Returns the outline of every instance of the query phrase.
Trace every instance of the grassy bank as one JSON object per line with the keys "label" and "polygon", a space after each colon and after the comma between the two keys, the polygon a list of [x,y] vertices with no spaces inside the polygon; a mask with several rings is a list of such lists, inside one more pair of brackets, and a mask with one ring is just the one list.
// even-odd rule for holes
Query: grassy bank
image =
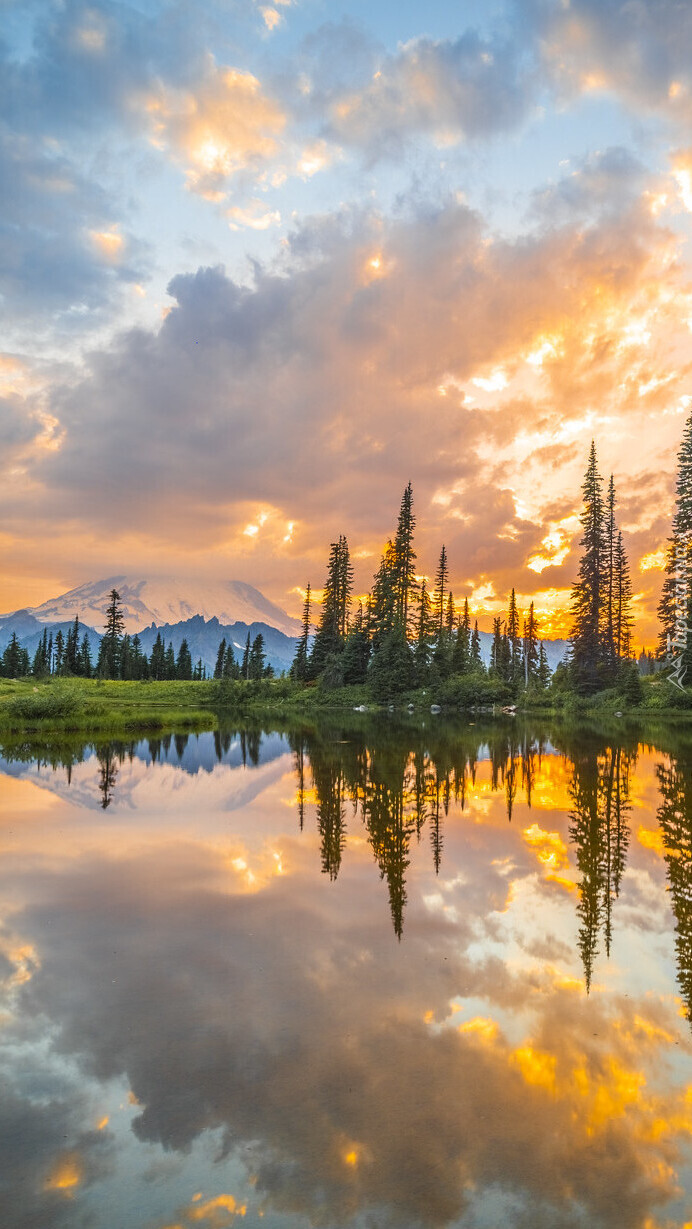
{"label": "grassy bank", "polygon": [[0,680],[0,729],[3,733],[48,732],[56,729],[82,733],[101,732],[124,733],[130,730],[152,731],[212,728],[215,723],[213,700],[216,686],[212,683],[166,682],[145,684],[134,682],[76,679],[53,679],[48,681],[20,680]]}
{"label": "grassy bank", "polygon": [[[370,712],[388,710],[388,704],[375,703],[366,685],[329,689],[316,685],[304,687],[283,679],[254,682],[132,682],[76,679],[0,680],[0,729],[3,733],[48,732],[54,730],[84,733],[118,733],[215,728],[225,713],[246,717],[269,715],[308,716],[365,708]],[[582,718],[622,715],[671,717],[684,720],[692,719],[692,692],[679,692],[661,678],[644,679],[636,702],[614,689],[587,698],[567,691],[530,692],[517,696],[516,710],[533,715]],[[439,705],[443,713],[466,711],[496,713],[514,702],[507,686],[485,679],[480,686],[462,678],[449,680],[437,688],[420,689],[395,697],[394,711],[404,712],[410,704],[417,713],[429,712],[431,705]]]}

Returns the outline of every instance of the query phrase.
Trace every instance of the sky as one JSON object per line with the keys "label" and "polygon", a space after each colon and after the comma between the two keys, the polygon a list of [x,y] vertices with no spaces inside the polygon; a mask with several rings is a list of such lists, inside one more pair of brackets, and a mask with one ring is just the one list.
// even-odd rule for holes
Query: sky
{"label": "sky", "polygon": [[419,573],[432,576],[444,542],[456,601],[465,598],[485,629],[515,586],[521,607],[533,600],[545,635],[562,634],[579,556],[581,485],[592,438],[605,480],[613,472],[636,598],[637,643],[653,644],[664,545],[670,528],[677,447],[692,403],[692,287],[688,246],[692,208],[692,7],[679,0],[505,0],[501,3],[327,0],[142,0],[138,3],[0,0],[0,610],[37,604],[83,582],[115,574],[241,579],[297,615],[306,585],[322,586],[330,541],[346,533],[356,569],[356,590],[367,592],[408,481],[413,484]]}

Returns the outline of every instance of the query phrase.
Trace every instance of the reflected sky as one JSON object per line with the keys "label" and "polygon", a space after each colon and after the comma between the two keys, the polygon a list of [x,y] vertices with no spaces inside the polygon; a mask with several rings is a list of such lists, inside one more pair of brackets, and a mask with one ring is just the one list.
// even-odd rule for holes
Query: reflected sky
{"label": "reflected sky", "polygon": [[164,1229],[248,1225],[454,1226],[463,1229],[579,1229],[583,1226],[683,1229],[690,1217],[692,1110],[692,740],[679,731],[596,733],[556,727],[367,724],[350,727],[237,731],[71,748],[6,747],[0,763],[0,1195],[8,1229],[36,1226]]}

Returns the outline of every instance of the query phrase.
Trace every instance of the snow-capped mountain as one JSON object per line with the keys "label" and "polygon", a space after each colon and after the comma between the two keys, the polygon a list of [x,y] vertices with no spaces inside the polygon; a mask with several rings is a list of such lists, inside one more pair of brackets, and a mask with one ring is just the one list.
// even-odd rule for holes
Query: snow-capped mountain
{"label": "snow-capped mountain", "polygon": [[207,620],[215,618],[224,625],[241,622],[245,624],[264,623],[290,636],[300,635],[300,622],[292,618],[251,585],[237,580],[201,581],[189,578],[169,577],[150,579],[134,576],[118,575],[82,585],[27,611],[42,623],[72,621],[78,615],[80,621],[102,631],[110,592],[114,587],[120,595],[126,630],[132,634],[150,625],[176,624],[198,614]]}

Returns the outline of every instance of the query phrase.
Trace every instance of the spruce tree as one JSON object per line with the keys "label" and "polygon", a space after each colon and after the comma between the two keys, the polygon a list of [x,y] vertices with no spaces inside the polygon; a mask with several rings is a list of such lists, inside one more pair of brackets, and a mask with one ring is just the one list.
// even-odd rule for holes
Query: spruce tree
{"label": "spruce tree", "polygon": [[250,654],[251,648],[250,631],[248,629],[245,647],[244,650],[240,673],[242,679],[247,680],[249,677]]}

